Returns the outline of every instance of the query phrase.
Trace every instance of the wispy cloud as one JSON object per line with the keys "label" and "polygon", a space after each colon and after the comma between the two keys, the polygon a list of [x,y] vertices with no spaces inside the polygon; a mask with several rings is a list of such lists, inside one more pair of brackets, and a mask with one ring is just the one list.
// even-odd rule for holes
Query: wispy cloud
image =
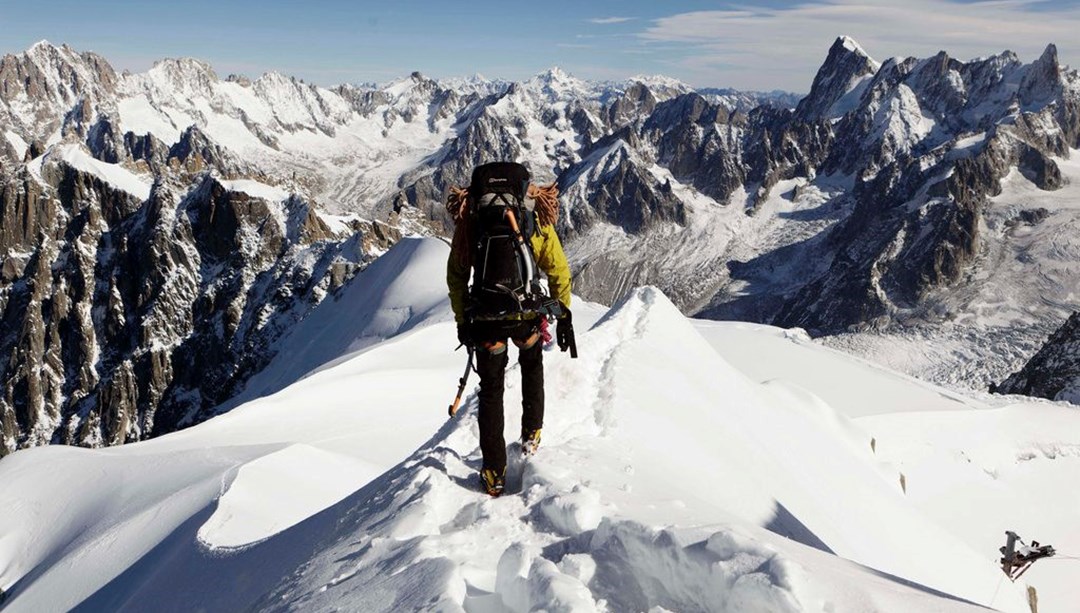
{"label": "wispy cloud", "polygon": [[599,24],[603,25],[623,23],[635,20],[638,18],[634,17],[612,16],[613,17],[595,18],[589,19],[588,22],[595,24]]}
{"label": "wispy cloud", "polygon": [[724,10],[685,12],[656,20],[639,35],[646,43],[681,43],[684,57],[676,64],[685,74],[675,75],[698,84],[713,84],[758,89],[782,88],[797,91],[806,91],[831,42],[840,34],[851,35],[877,60],[895,56],[929,56],[943,49],[959,59],[987,56],[1009,49],[1026,59],[1033,59],[1051,42],[1058,43],[1062,62],[1069,63],[1079,57],[1077,48],[1069,48],[1080,28],[1080,9],[1073,3],[1061,5],[1035,0],[993,0],[961,3],[949,0],[913,0],[898,4],[861,0],[814,0],[782,8],[734,7]]}

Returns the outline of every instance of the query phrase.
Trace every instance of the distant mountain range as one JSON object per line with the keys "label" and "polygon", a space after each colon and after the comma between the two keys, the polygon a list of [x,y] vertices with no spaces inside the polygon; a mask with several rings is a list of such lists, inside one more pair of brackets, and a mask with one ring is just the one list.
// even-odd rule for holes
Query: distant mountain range
{"label": "distant mountain range", "polygon": [[1080,214],[1069,181],[1080,169],[1067,158],[1080,144],[1080,77],[1059,65],[1054,46],[1027,65],[1010,52],[964,63],[946,55],[876,62],[850,38],[833,44],[807,95],[700,90],[665,77],[640,77],[617,83],[590,83],[554,68],[522,83],[473,78],[433,80],[416,73],[384,85],[321,88],[278,74],[223,78],[198,59],[163,60],[143,74],[118,74],[103,57],[45,43],[0,60],[0,356],[0,453],[41,443],[113,444],[163,433],[202,420],[235,395],[273,357],[280,334],[363,269],[403,234],[444,234],[449,226],[441,203],[449,186],[465,184],[474,164],[509,158],[529,164],[537,182],[558,181],[565,209],[560,221],[580,296],[610,303],[636,285],[656,284],[686,313],[803,327],[863,353],[888,353],[901,342],[947,346],[943,380],[981,386],[1000,379],[1033,353],[1038,342],[1080,305]]}

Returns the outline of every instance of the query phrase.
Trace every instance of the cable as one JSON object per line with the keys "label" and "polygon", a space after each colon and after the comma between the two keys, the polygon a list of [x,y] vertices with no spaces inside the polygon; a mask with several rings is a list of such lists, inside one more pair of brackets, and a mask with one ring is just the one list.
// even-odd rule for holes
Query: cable
{"label": "cable", "polygon": [[993,596],[989,604],[990,607],[993,607],[994,601],[995,601],[1001,586],[1005,577],[1004,573],[1000,579],[999,577],[999,583],[998,583]]}

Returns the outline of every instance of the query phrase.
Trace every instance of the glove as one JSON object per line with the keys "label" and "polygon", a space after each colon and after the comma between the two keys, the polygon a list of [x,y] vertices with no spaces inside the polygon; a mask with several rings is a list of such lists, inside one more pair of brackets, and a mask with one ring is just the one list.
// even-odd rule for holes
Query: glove
{"label": "glove", "polygon": [[471,324],[467,322],[457,323],[457,338],[460,344],[470,349],[474,344],[473,333]]}
{"label": "glove", "polygon": [[556,329],[556,337],[557,343],[561,351],[565,352],[569,350],[572,359],[577,358],[576,342],[572,322],[572,314],[568,307],[562,306],[564,314],[557,320]]}

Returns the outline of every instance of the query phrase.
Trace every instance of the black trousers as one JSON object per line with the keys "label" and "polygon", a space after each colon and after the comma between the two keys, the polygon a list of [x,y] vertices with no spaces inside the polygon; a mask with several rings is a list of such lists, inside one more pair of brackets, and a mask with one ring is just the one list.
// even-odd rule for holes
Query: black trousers
{"label": "black trousers", "polygon": [[518,347],[522,384],[523,403],[522,432],[542,428],[544,412],[544,384],[542,354],[543,343],[540,339],[538,324],[534,321],[508,322],[482,321],[474,324],[474,338],[477,343],[477,370],[480,378],[479,407],[478,417],[481,449],[484,467],[502,472],[506,465],[506,450],[504,438],[504,382],[509,350],[508,339]]}

